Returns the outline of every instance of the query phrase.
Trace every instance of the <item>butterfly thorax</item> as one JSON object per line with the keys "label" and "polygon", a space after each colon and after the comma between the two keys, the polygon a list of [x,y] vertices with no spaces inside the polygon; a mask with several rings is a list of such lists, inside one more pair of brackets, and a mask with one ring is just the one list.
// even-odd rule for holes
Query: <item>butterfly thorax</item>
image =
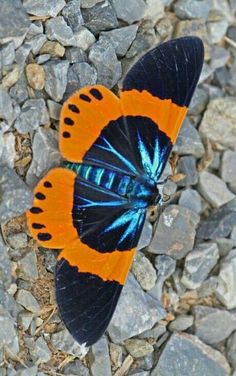
{"label": "butterfly thorax", "polygon": [[70,163],[66,163],[66,167],[73,170],[78,176],[87,181],[94,184],[111,191],[127,199],[127,201],[132,202],[136,208],[145,208],[152,205],[156,205],[160,200],[161,196],[154,180],[149,178],[146,176],[136,176],[125,175],[118,172],[110,170],[106,168],[86,164]]}

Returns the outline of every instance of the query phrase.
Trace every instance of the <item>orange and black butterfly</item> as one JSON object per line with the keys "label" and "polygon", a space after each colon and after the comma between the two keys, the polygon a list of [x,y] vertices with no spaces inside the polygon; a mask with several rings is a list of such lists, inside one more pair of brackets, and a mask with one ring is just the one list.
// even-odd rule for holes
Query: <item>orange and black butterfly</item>
{"label": "orange and black butterfly", "polygon": [[56,297],[62,319],[73,337],[81,344],[93,345],[105,331],[112,317],[128,273],[143,226],[147,209],[151,205],[157,205],[161,200],[158,183],[186,113],[200,74],[203,62],[203,46],[201,40],[195,37],[184,37],[164,43],[145,54],[132,68],[125,77],[119,98],[103,86],[96,85],[83,88],[70,97],[63,105],[60,118],[59,145],[62,156],[67,160],[62,167],[53,169],[38,183],[32,208],[27,214],[29,228],[34,238],[44,247],[62,249],[58,259],[55,273],[56,289]]}

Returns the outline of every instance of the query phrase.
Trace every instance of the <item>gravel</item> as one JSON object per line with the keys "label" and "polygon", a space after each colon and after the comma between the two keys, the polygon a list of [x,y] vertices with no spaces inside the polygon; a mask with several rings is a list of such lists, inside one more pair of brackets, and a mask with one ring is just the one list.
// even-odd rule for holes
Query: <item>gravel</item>
{"label": "gravel", "polygon": [[[236,340],[235,312],[236,270],[236,99],[236,54],[233,44],[236,40],[235,14],[236,0],[175,0],[2,0],[0,19],[0,219],[1,226],[0,245],[0,376],[43,376],[52,374],[106,376],[123,374],[141,376],[235,376]],[[24,213],[32,204],[32,190],[42,176],[62,162],[58,147],[58,122],[62,105],[69,96],[84,85],[103,84],[117,93],[126,72],[141,55],[159,43],[182,35],[196,35],[203,39],[205,50],[205,62],[198,87],[194,94],[189,110],[173,150],[175,157],[171,159],[178,175],[164,185],[163,193],[171,198],[157,212],[157,222],[151,222],[148,213],[133,265],[108,331],[89,351],[79,346],[64,327],[55,308],[53,273],[58,253],[38,247],[29,234]],[[169,164],[164,178],[174,174]]]}

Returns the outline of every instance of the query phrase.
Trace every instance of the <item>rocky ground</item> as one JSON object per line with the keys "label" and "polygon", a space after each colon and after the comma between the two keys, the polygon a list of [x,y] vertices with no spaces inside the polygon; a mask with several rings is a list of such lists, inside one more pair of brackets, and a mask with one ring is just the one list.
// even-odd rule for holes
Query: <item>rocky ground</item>
{"label": "rocky ground", "polygon": [[[0,376],[68,375],[91,376],[219,376],[236,375],[236,33],[236,0],[68,0],[0,0],[0,221],[1,225],[0,244]],[[186,120],[180,134],[172,156],[172,165],[177,165],[175,179],[165,185],[165,194],[172,197],[163,209],[153,237],[153,226],[147,222],[139,246],[142,250],[137,255],[123,293],[107,334],[81,359],[81,349],[64,328],[57,311],[54,296],[53,270],[55,265],[55,253],[37,247],[27,230],[24,212],[31,205],[33,185],[52,167],[59,165],[61,160],[57,145],[58,121],[61,104],[75,90],[87,84],[100,83],[116,91],[121,80],[127,70],[144,51],[161,42],[181,35],[197,35],[203,39],[205,46],[205,61],[203,71]]]}

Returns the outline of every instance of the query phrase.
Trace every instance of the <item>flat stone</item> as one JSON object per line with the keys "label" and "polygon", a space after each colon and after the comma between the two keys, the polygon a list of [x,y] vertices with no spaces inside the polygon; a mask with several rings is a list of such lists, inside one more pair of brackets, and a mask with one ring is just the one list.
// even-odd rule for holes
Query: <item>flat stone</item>
{"label": "flat stone", "polygon": [[15,144],[16,141],[15,136],[13,133],[7,133],[2,136],[3,143],[2,156],[0,156],[0,165],[4,165],[12,169],[14,168],[14,163],[16,159],[16,155]]}
{"label": "flat stone", "polygon": [[221,176],[224,181],[228,183],[232,183],[236,182],[236,151],[226,150],[223,155],[222,159],[221,168]]}
{"label": "flat stone", "polygon": [[154,287],[150,290],[149,289],[149,293],[152,297],[157,299],[161,301],[162,297],[163,286],[166,279],[170,277],[175,271],[176,266],[176,262],[173,258],[166,255],[160,255],[155,258],[155,267],[157,271],[157,281]]}
{"label": "flat stone", "polygon": [[23,213],[32,206],[32,200],[33,196],[32,193],[26,185],[14,171],[4,166],[0,168],[0,223],[3,223],[10,219]]}
{"label": "flat stone", "polygon": [[198,115],[202,114],[204,110],[205,110],[209,100],[209,97],[208,92],[200,87],[197,87],[195,91],[192,99],[190,105],[189,111],[189,115]]}
{"label": "flat stone", "polygon": [[[40,371],[38,374],[38,368],[37,366],[33,366],[31,367],[26,368],[22,369],[19,369],[16,375],[17,376],[40,376]],[[15,376],[15,375],[16,374],[12,375]]]}
{"label": "flat stone", "polygon": [[177,318],[169,324],[168,329],[169,330],[172,332],[179,332],[184,331],[191,327],[192,326],[194,321],[194,317],[191,315],[186,315],[182,314],[182,315],[177,316]]}
{"label": "flat stone", "polygon": [[216,242],[218,246],[219,252],[221,257],[223,257],[227,255],[233,247],[234,243],[232,239],[224,238],[218,238],[217,237]]}
{"label": "flat stone", "polygon": [[144,224],[140,238],[138,242],[137,249],[138,251],[149,246],[150,243],[152,238],[153,229],[151,224],[147,219]]}
{"label": "flat stone", "polygon": [[8,347],[13,354],[17,354],[19,351],[19,347],[18,338],[16,333],[15,324],[14,320],[8,312],[0,306],[0,324],[1,322],[0,329],[0,349],[5,347],[6,346]]}
{"label": "flat stone", "polygon": [[[57,132],[51,129],[39,128],[36,132],[33,141],[33,159],[29,169],[26,176],[26,181],[29,186],[34,187],[37,183],[39,179],[47,173],[50,169],[59,165],[61,161],[61,156],[58,149]],[[42,154],[42,147],[44,151]]]}
{"label": "flat stone", "polygon": [[14,85],[18,80],[19,79],[22,72],[22,70],[20,66],[18,65],[13,65],[11,71],[5,75],[3,79],[2,80],[2,85],[6,88],[8,89]]}
{"label": "flat stone", "polygon": [[161,0],[146,0],[146,10],[144,16],[144,18],[151,21],[153,25],[156,25],[157,21],[164,18],[165,12],[164,14],[165,6],[165,1]]}
{"label": "flat stone", "polygon": [[48,42],[44,43],[40,50],[40,54],[49,54],[53,57],[63,57],[65,53],[65,48],[58,42],[50,41],[46,41]]}
{"label": "flat stone", "polygon": [[45,90],[47,93],[54,101],[59,102],[63,97],[64,93],[66,89],[67,79],[67,73],[69,66],[69,62],[67,61],[52,61],[54,62],[49,62],[44,65],[45,73],[46,73]]}
{"label": "flat stone", "polygon": [[177,333],[172,335],[164,349],[158,361],[157,365],[152,372],[151,376],[194,376],[230,376],[230,367],[225,357],[219,352],[206,345],[195,336],[184,333]]}
{"label": "flat stone", "polygon": [[128,23],[129,24],[131,24],[142,19],[146,10],[146,5],[144,1],[142,0],[131,0],[128,2],[125,0],[112,0],[112,2],[116,12],[117,18]]}
{"label": "flat stone", "polygon": [[217,46],[212,46],[211,53],[211,66],[213,69],[217,69],[225,66],[227,63],[230,57],[230,54],[228,50],[220,46],[216,45]]}
{"label": "flat stone", "polygon": [[39,34],[32,38],[33,39],[28,40],[28,44],[32,45],[31,46],[31,51],[34,55],[38,55],[39,52],[41,48],[47,40],[47,38],[45,34]]}
{"label": "flat stone", "polygon": [[74,32],[78,31],[80,28],[84,23],[83,17],[80,8],[80,0],[70,0],[63,9],[62,13],[64,18],[73,31]]}
{"label": "flat stone", "polygon": [[11,125],[13,118],[13,109],[12,100],[7,91],[1,84],[0,87],[0,119],[7,120],[5,121]]}
{"label": "flat stone", "polygon": [[91,8],[95,6],[95,5],[99,3],[104,2],[104,0],[81,0],[81,8]]}
{"label": "flat stone", "polygon": [[162,324],[156,324],[152,329],[145,331],[139,335],[139,338],[143,339],[150,338],[155,339],[156,341],[162,336],[166,333],[166,325]]}
{"label": "flat stone", "polygon": [[134,259],[132,266],[132,271],[135,277],[143,289],[148,291],[154,287],[157,277],[156,272],[154,268],[148,258],[144,256],[145,255],[141,252],[137,252]]}
{"label": "flat stone", "polygon": [[218,21],[212,22],[208,22],[207,25],[207,30],[208,28],[210,42],[213,44],[215,43],[219,43],[226,34],[229,24],[227,20],[223,19]]}
{"label": "flat stone", "polygon": [[60,114],[62,106],[60,104],[49,99],[48,101],[47,99],[47,105],[49,113],[50,118],[51,118],[55,120],[59,120],[60,118]]}
{"label": "flat stone", "polygon": [[[8,289],[10,287],[12,279],[11,270],[11,264],[8,253],[8,250],[3,241],[1,235],[0,238],[0,288]],[[0,301],[1,303],[1,299]]]}
{"label": "flat stone", "polygon": [[107,38],[113,46],[118,57],[122,57],[125,56],[125,55],[136,36],[137,31],[139,26],[135,25],[130,25],[128,26],[101,33],[101,37],[103,38]]}
{"label": "flat stone", "polygon": [[45,72],[43,67],[37,64],[28,64],[26,67],[26,74],[28,82],[31,87],[36,90],[41,90],[44,88],[45,84]]}
{"label": "flat stone", "polygon": [[130,339],[126,341],[125,342],[125,347],[132,357],[138,359],[136,358],[141,358],[150,354],[154,351],[154,350],[153,346],[143,339]]}
{"label": "flat stone", "polygon": [[79,31],[77,32],[75,36],[76,40],[76,46],[80,48],[84,51],[88,50],[96,41],[96,39],[92,32],[91,32],[85,27],[81,27]]}
{"label": "flat stone", "polygon": [[200,214],[202,210],[202,201],[201,197],[197,191],[190,188],[186,188],[181,194],[179,201],[179,205],[187,208],[193,211],[198,214]]}
{"label": "flat stone", "polygon": [[92,46],[89,53],[89,59],[94,65],[97,70],[97,83],[105,86],[111,89],[117,83],[120,78],[122,73],[121,68],[121,64],[118,60],[116,56],[115,50],[111,44],[107,41],[99,41]]}
{"label": "flat stone", "polygon": [[62,16],[57,16],[59,17],[52,18],[46,21],[45,28],[46,34],[49,40],[56,41],[60,43],[64,46],[72,46],[76,44],[74,35],[72,30],[67,24],[65,20]]}
{"label": "flat stone", "polygon": [[44,125],[49,123],[50,120],[46,105],[44,99],[30,99],[26,101],[22,107],[22,111],[20,115],[17,119],[14,125],[18,132],[24,134],[30,132],[37,129],[40,125]]}
{"label": "flat stone", "polygon": [[60,331],[52,334],[51,338],[51,342],[54,347],[55,348],[64,352],[68,354],[70,354],[76,357],[80,357],[83,353],[84,356],[84,354],[81,347],[78,342],[74,340],[74,339],[70,334],[67,329],[64,329]]}
{"label": "flat stone", "polygon": [[[157,227],[156,232],[149,248],[150,252],[158,254],[165,254],[174,258],[175,259],[180,259],[186,255],[190,250],[192,250],[196,233],[196,227],[199,221],[199,216],[190,210],[186,208],[180,207],[176,205],[169,205],[164,211],[161,215]],[[181,228],[181,231],[178,229]]]}
{"label": "flat stone", "polygon": [[189,289],[195,289],[201,286],[202,282],[206,279],[208,275],[215,265],[216,265],[219,258],[219,251],[217,245],[214,243],[201,243],[196,245],[192,252],[191,252],[186,256],[183,274],[181,281],[181,283]]}
{"label": "flat stone", "polygon": [[26,39],[30,39],[35,36],[39,34],[42,34],[43,32],[43,24],[41,20],[37,20],[33,22],[31,22],[31,24],[26,36]]}
{"label": "flat stone", "polygon": [[85,51],[82,48],[78,47],[70,47],[66,49],[66,58],[71,64],[81,62],[87,62],[87,55]]}
{"label": "flat stone", "polygon": [[15,46],[13,41],[8,42],[0,46],[0,65],[1,69],[6,66],[12,64],[15,58]]}
{"label": "flat stone", "polygon": [[35,345],[31,352],[31,353],[37,362],[38,363],[47,363],[51,358],[52,354],[45,340],[41,337],[40,337],[35,341]]}
{"label": "flat stone", "polygon": [[37,301],[33,295],[28,291],[23,289],[19,289],[17,293],[16,301],[26,309],[31,312],[36,313],[38,313],[40,309],[39,303]]}
{"label": "flat stone", "polygon": [[30,21],[28,16],[20,0],[1,0],[0,26],[0,42],[3,43],[13,40],[16,48],[22,43],[25,36],[30,26]]}
{"label": "flat stone", "polygon": [[73,375],[84,376],[90,376],[90,373],[87,367],[85,367],[81,361],[77,359],[77,360],[70,362],[64,367],[63,366],[63,371],[64,375],[69,375],[69,376]]}
{"label": "flat stone", "polygon": [[215,294],[218,283],[218,279],[216,276],[212,276],[207,279],[207,280],[203,282],[201,286],[197,289],[197,293],[200,298],[209,297],[209,295]]}
{"label": "flat stone", "polygon": [[123,350],[121,346],[120,345],[114,344],[111,342],[109,346],[111,362],[112,364],[112,369],[115,370],[116,370],[121,367],[123,358],[122,350]]}
{"label": "flat stone", "polygon": [[23,5],[29,14],[31,14],[37,16],[46,17],[44,16],[56,17],[59,12],[63,9],[66,4],[64,0],[49,0],[51,1],[45,0],[37,0],[37,3],[33,0],[23,0]]}
{"label": "flat stone", "polygon": [[216,296],[227,309],[232,309],[236,307],[236,297],[235,293],[236,287],[236,256],[234,250],[232,250],[224,260],[221,264],[218,279],[218,285],[216,291]]}
{"label": "flat stone", "polygon": [[86,26],[92,33],[97,34],[101,31],[113,29],[118,27],[118,21],[116,15],[116,13],[113,6],[112,6],[107,0],[101,3],[96,2],[98,3],[97,4],[90,8],[83,8],[82,11],[83,18]]}
{"label": "flat stone", "polygon": [[191,19],[200,18],[207,19],[211,8],[211,1],[209,0],[198,1],[194,0],[178,0],[174,5],[174,10],[176,15],[181,19]]}
{"label": "flat stone", "polygon": [[[227,341],[227,358],[232,366],[232,367],[236,369],[236,330],[229,338]],[[232,375],[235,376],[235,374]],[[236,371],[235,372],[236,374]]]}
{"label": "flat stone", "polygon": [[198,173],[196,167],[196,161],[195,157],[191,156],[184,156],[179,159],[177,167],[178,172],[186,176],[178,182],[178,186],[184,187],[182,186],[196,185],[198,181]]}
{"label": "flat stone", "polygon": [[92,376],[103,376],[101,375],[111,376],[111,366],[109,354],[108,342],[106,338],[102,337],[100,340],[91,347],[91,353],[89,353],[91,372]]}
{"label": "flat stone", "polygon": [[204,171],[200,173],[199,178],[199,186],[198,184],[199,191],[204,198],[215,208],[219,208],[230,201],[235,197],[234,194],[229,191],[225,183],[225,182],[215,175],[210,173],[206,171]]}
{"label": "flat stone", "polygon": [[27,82],[26,77],[23,73],[15,85],[12,86],[9,91],[11,98],[13,98],[18,104],[22,104],[28,97]]}
{"label": "flat stone", "polygon": [[234,199],[220,209],[216,210],[210,214],[208,218],[200,224],[197,234],[197,237],[201,239],[214,239],[227,237],[231,232],[236,221],[236,210],[233,206],[236,201]]}
{"label": "flat stone", "polygon": [[198,132],[191,124],[189,120],[187,119],[186,119],[183,124],[182,126],[175,145],[174,146],[173,151],[177,153],[179,155],[192,155],[196,157],[197,158],[201,158],[204,154],[204,148]]}
{"label": "flat stone", "polygon": [[195,306],[193,311],[195,316],[195,320],[194,324],[195,334],[205,343],[210,345],[218,343],[222,341],[228,337],[236,328],[236,315],[229,312],[225,310],[209,307],[203,306]]}
{"label": "flat stone", "polygon": [[210,65],[210,64],[204,62],[203,65],[202,69],[198,83],[199,84],[203,83],[204,82],[209,79],[213,75],[214,71],[214,70]]}
{"label": "flat stone", "polygon": [[19,273],[19,277],[27,281],[28,280],[36,280],[38,277],[37,260],[36,253],[34,252],[28,252],[24,257],[20,259],[18,263]]}
{"label": "flat stone", "polygon": [[220,147],[223,147],[235,149],[236,147],[236,97],[224,97],[222,98],[218,98],[211,100],[205,112],[200,126],[199,131],[209,138],[212,142],[216,144]]}
{"label": "flat stone", "polygon": [[97,73],[96,69],[92,66],[85,62],[81,62],[83,63],[76,63],[73,65],[73,69],[78,79],[79,85],[81,88],[85,86],[92,85],[96,84],[97,80]]}
{"label": "flat stone", "polygon": [[124,287],[114,315],[108,328],[109,335],[114,343],[118,343],[141,333],[146,330],[151,329],[156,322],[165,316],[165,310],[161,307],[159,302],[151,297],[146,292],[145,294],[132,274],[130,273],[127,281]]}

